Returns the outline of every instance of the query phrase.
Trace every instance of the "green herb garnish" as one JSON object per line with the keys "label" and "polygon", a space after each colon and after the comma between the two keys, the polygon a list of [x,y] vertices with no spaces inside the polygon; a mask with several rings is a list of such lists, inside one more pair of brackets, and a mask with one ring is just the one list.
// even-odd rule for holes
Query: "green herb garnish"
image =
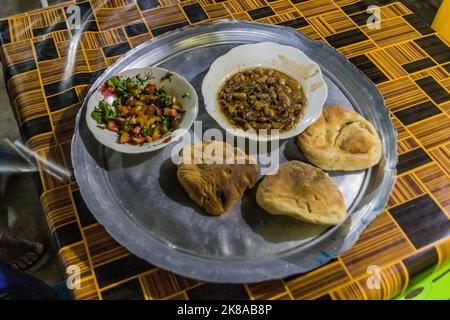
{"label": "green herb garnish", "polygon": [[122,104],[122,98],[119,97],[117,98],[113,101],[113,105],[116,106],[121,106]]}
{"label": "green herb garnish", "polygon": [[171,79],[174,74],[170,72],[167,72],[160,80],[161,82],[167,80],[172,81]]}
{"label": "green herb garnish", "polygon": [[126,87],[126,80],[125,83],[119,78],[121,77],[115,76],[108,78],[107,84],[112,87],[123,97],[127,97],[131,96]]}
{"label": "green herb garnish", "polygon": [[112,120],[116,120],[119,116],[119,115],[111,105],[104,100],[100,100],[98,107],[95,107],[91,114],[91,118],[95,120],[99,125],[103,124],[108,121]]}
{"label": "green herb garnish", "polygon": [[103,104],[103,107],[105,114],[104,116],[106,121],[112,120],[116,120],[119,116],[119,115],[115,110],[110,104],[103,100],[99,103],[100,108]]}
{"label": "green herb garnish", "polygon": [[142,131],[142,135],[144,136],[148,136],[149,134],[149,128],[148,126],[144,126],[143,130]]}
{"label": "green herb garnish", "polygon": [[184,98],[190,98],[190,93],[186,92],[184,92],[181,97]]}
{"label": "green herb garnish", "polygon": [[171,121],[170,117],[166,116],[161,116],[162,124],[163,124],[162,133],[163,134],[167,133],[170,129],[170,119]]}
{"label": "green herb garnish", "polygon": [[121,88],[123,88],[123,86],[119,78],[120,77],[114,76],[112,77],[110,77],[107,82],[110,86],[116,89]]}
{"label": "green herb garnish", "polygon": [[155,79],[154,78],[151,72],[146,72],[145,76],[142,78],[139,74],[135,76],[136,80],[138,81],[141,86],[146,82],[151,79]]}
{"label": "green herb garnish", "polygon": [[99,109],[101,108],[95,107],[91,114],[91,118],[95,120],[99,125],[102,124],[103,124],[103,111]]}
{"label": "green herb garnish", "polygon": [[156,104],[160,107],[170,107],[172,104],[172,100],[170,96],[168,96],[166,90],[163,88],[161,88],[156,91]]}

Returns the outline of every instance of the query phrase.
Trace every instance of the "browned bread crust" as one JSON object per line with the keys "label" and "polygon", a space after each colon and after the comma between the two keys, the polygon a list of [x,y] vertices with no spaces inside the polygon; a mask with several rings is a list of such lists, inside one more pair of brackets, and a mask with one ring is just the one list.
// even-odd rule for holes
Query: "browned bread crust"
{"label": "browned bread crust", "polygon": [[355,112],[339,105],[334,105],[324,109],[319,119],[296,138],[297,145],[308,160],[313,164],[324,170],[344,170],[348,171],[365,169],[375,165],[379,162],[382,154],[382,148],[381,141],[377,132],[372,124]]}
{"label": "browned bread crust", "polygon": [[[179,181],[188,194],[190,198],[194,201],[208,213],[212,215],[221,215],[231,208],[236,201],[242,196],[245,190],[254,186],[259,175],[259,168],[255,161],[248,156],[240,149],[232,147],[222,142],[210,141],[203,141],[203,142],[185,147],[181,152],[181,161],[178,167],[177,176]],[[214,161],[219,159],[228,160],[233,163],[228,164],[223,161]],[[225,151],[219,152],[220,149]]]}
{"label": "browned bread crust", "polygon": [[287,215],[297,219],[316,224],[327,225],[334,225],[344,222],[346,215],[346,209],[343,196],[337,186],[328,175],[319,169],[313,166],[300,161],[290,161],[280,165],[278,172],[274,175],[269,175],[265,177],[259,186],[256,195],[257,203],[265,210],[270,213],[277,215]]}

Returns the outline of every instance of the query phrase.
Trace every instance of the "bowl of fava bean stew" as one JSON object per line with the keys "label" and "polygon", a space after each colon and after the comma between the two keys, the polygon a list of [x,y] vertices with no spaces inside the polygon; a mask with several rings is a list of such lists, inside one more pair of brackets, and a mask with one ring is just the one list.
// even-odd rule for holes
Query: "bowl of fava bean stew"
{"label": "bowl of fava bean stew", "polygon": [[207,112],[226,130],[232,134],[252,140],[265,141],[290,138],[299,134],[315,121],[320,115],[327,96],[327,86],[324,80],[319,66],[297,48],[269,42],[247,44],[236,47],[214,61],[202,83],[202,91]]}

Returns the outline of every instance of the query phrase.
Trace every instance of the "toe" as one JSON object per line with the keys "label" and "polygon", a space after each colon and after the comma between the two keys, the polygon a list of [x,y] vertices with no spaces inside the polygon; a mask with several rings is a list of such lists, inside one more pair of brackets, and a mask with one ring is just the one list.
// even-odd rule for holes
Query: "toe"
{"label": "toe", "polygon": [[35,260],[36,259],[38,259],[39,255],[34,252],[28,252],[23,256],[31,258]]}
{"label": "toe", "polygon": [[0,259],[6,262],[11,264],[15,264],[19,269],[21,269],[33,263],[38,260],[40,255],[44,253],[45,249],[44,245],[40,243],[23,239],[20,239],[16,237],[5,234],[1,237],[2,242],[0,244],[3,247],[7,250],[1,250],[0,255]]}
{"label": "toe", "polygon": [[22,261],[29,265],[33,264],[38,259],[38,255],[32,252],[28,252],[30,253],[27,253],[23,256]]}
{"label": "toe", "polygon": [[43,244],[39,243],[35,243],[34,248],[34,252],[39,255],[43,253],[45,249],[45,246]]}

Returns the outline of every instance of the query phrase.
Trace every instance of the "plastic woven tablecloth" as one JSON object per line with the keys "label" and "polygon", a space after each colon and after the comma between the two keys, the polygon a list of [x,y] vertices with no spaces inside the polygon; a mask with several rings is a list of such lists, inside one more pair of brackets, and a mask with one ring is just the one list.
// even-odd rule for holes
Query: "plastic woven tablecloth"
{"label": "plastic woven tablecloth", "polygon": [[[440,36],[399,2],[369,0],[197,0],[180,1],[174,0],[91,0],[70,2],[0,20],[1,57],[9,95],[16,119],[27,145],[35,154],[40,173],[41,199],[63,268],[77,266],[81,272],[81,284],[73,293],[77,299],[380,299],[388,299],[404,291],[411,279],[419,273],[441,265],[450,258],[450,49]],[[74,127],[74,118],[91,83],[111,64],[133,47],[165,32],[187,25],[220,18],[231,18],[286,25],[299,30],[311,38],[327,42],[345,55],[375,83],[384,96],[398,134],[398,177],[386,209],[371,223],[353,248],[324,266],[306,274],[254,284],[213,284],[185,278],[155,267],[131,254],[112,239],[96,221],[83,202],[73,177],[58,179],[47,170],[48,162],[70,170],[70,145]],[[377,5],[381,14],[381,28],[371,28],[366,23],[369,16],[366,11],[369,5]],[[76,29],[71,22],[72,7],[77,5],[81,19],[81,28]]]}

